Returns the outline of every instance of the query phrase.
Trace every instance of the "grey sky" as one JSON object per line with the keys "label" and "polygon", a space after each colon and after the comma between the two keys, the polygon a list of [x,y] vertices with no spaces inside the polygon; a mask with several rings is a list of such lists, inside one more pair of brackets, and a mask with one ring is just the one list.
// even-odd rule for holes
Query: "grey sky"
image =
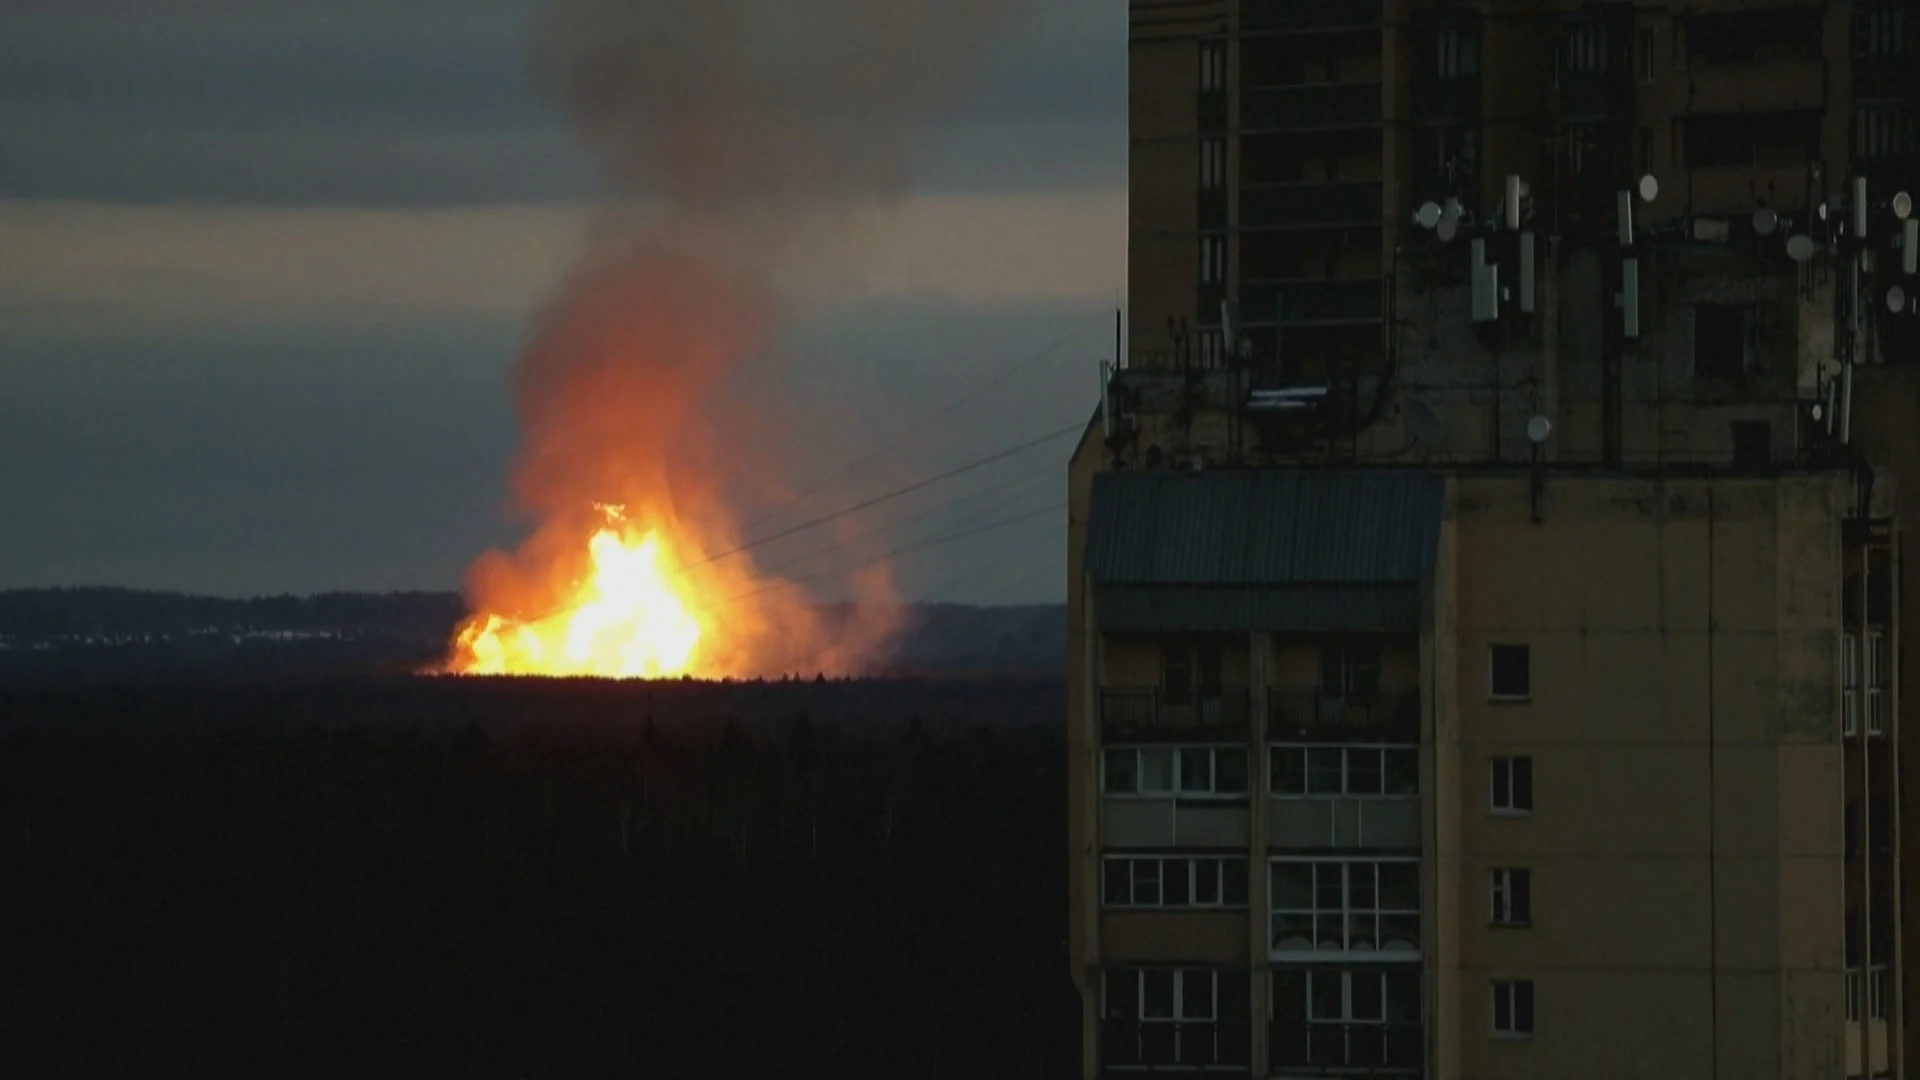
{"label": "grey sky", "polygon": [[[594,177],[557,119],[528,91],[520,49],[526,7],[508,0],[0,0],[0,396],[0,585],[110,583],[228,592],[453,586],[473,554],[516,535],[502,505],[514,434],[503,378],[532,314],[563,271]],[[1124,269],[1124,30],[1118,11],[1098,0],[1054,0],[990,58],[975,94],[916,140],[917,195],[904,206],[874,209],[862,259],[800,312],[779,348],[744,372],[742,394],[777,394],[796,414],[788,457],[802,476],[830,476],[837,486],[797,513],[828,509],[894,477],[942,468],[1086,415]],[[900,563],[908,592],[1010,601],[1058,597],[1064,538],[1051,518]],[[1058,476],[1065,446],[951,488],[948,514],[935,498],[897,507],[902,542],[1053,499],[1052,480],[1020,480],[1020,469]],[[884,473],[833,471],[906,419],[938,410],[990,374],[1064,339],[1068,342],[923,437],[900,442]],[[807,554],[801,544],[767,552],[770,563]],[[887,417],[864,435],[849,416]]]}

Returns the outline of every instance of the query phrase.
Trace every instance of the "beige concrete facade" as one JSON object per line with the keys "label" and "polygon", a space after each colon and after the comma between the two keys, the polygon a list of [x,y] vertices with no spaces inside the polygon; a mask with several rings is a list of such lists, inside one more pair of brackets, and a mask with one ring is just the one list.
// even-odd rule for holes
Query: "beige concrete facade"
{"label": "beige concrete facade", "polygon": [[[1920,289],[1902,270],[1891,194],[1920,182],[1920,9],[1893,3],[1649,2],[1142,0],[1131,5],[1132,194],[1128,347],[1070,467],[1070,947],[1084,1008],[1087,1077],[1167,1071],[1259,1076],[1830,1078],[1900,1076],[1915,1008],[1901,832],[1920,811],[1901,795],[1902,684],[1920,665],[1899,629],[1920,599],[1901,574],[1920,471],[1920,317],[1893,310],[1890,288]],[[1307,475],[1345,497],[1250,509],[1173,494],[1162,517],[1120,506],[1118,479],[1172,471]],[[1384,474],[1430,475],[1445,487],[1418,579],[1377,577],[1388,542],[1420,524],[1361,491]],[[1258,548],[1287,532],[1325,531],[1318,560],[1256,570]],[[1501,269],[1492,318],[1476,316],[1472,238]],[[1841,225],[1853,176],[1870,183],[1870,235],[1852,240]],[[1454,198],[1462,211],[1452,240],[1414,222],[1415,207]],[[1530,186],[1520,231],[1496,223],[1509,173]],[[1130,557],[1169,576],[1110,577]],[[1788,236],[1817,237],[1814,258],[1788,257]],[[1204,551],[1248,552],[1216,567],[1194,565]],[[1629,192],[1633,228],[1621,239],[1618,193]]]}

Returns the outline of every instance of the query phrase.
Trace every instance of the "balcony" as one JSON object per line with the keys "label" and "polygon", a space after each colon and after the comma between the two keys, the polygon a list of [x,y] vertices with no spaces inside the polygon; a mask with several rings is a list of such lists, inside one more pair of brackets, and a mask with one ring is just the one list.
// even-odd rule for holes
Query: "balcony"
{"label": "balcony", "polygon": [[1241,0],[1241,30],[1245,32],[1276,31],[1322,31],[1357,29],[1380,26],[1382,20],[1382,0],[1246,0]]}
{"label": "balcony", "polygon": [[1476,76],[1450,79],[1426,79],[1418,83],[1412,99],[1412,113],[1415,123],[1429,126],[1475,124],[1480,122],[1481,104],[1480,81]]}
{"label": "balcony", "polygon": [[1420,700],[1416,693],[1378,693],[1366,698],[1327,696],[1316,690],[1273,690],[1269,692],[1268,735],[1274,741],[1344,743],[1418,743],[1420,738]]}
{"label": "balcony", "polygon": [[1425,1045],[1423,1026],[1419,1024],[1278,1022],[1270,1026],[1270,1060],[1276,1069],[1340,1072],[1390,1073],[1405,1076],[1418,1076],[1424,1071]]}
{"label": "balcony", "polygon": [[1633,86],[1625,72],[1616,70],[1588,73],[1562,73],[1559,81],[1560,113],[1563,122],[1590,122],[1632,115],[1633,109]]}
{"label": "balcony", "polygon": [[1251,717],[1250,692],[1244,687],[1222,689],[1216,693],[1170,697],[1158,688],[1103,689],[1101,699],[1101,729],[1103,740],[1185,740],[1223,738],[1239,741],[1247,736]]}
{"label": "balcony", "polygon": [[1210,1074],[1245,1072],[1250,1064],[1251,1024],[1243,1020],[1179,1022],[1106,1019],[1101,1023],[1103,1073],[1205,1071]]}
{"label": "balcony", "polygon": [[1378,181],[1348,183],[1314,184],[1292,184],[1243,187],[1240,197],[1240,225],[1245,228],[1299,229],[1378,224],[1382,217],[1382,184]]}
{"label": "balcony", "polygon": [[1382,118],[1381,87],[1376,83],[1247,88],[1242,94],[1240,124],[1242,130],[1288,132],[1330,131],[1378,126]]}
{"label": "balcony", "polygon": [[1378,322],[1383,314],[1382,285],[1378,279],[1369,278],[1362,280],[1336,280],[1248,281],[1243,283],[1241,294],[1241,318],[1245,324],[1314,325],[1345,325]]}

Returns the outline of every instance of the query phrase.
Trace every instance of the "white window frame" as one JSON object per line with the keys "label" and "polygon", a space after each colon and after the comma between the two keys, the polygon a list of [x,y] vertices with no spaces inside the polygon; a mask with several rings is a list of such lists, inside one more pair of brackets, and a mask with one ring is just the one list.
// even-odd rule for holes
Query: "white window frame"
{"label": "white window frame", "polygon": [[1569,24],[1563,63],[1568,74],[1604,75],[1610,68],[1610,58],[1608,54],[1609,34],[1607,24],[1599,20],[1579,20]]}
{"label": "white window frame", "polygon": [[[1103,970],[1101,982],[1101,1017],[1144,1026],[1157,1024],[1174,1025],[1174,1062],[1184,1059],[1179,1041],[1190,1036],[1208,1038],[1217,1061],[1220,1035],[1220,970],[1192,967],[1129,967]],[[1110,999],[1110,980],[1128,975],[1137,979],[1134,989],[1139,1016],[1113,1017]],[[1166,1016],[1148,1015],[1148,979],[1162,976],[1171,978],[1171,1012]],[[1177,1067],[1171,1063],[1144,1063],[1135,1065],[1109,1065],[1113,1071],[1137,1071],[1162,1070]],[[1191,992],[1191,987],[1202,981],[1206,983],[1205,1008],[1201,1009],[1200,994]],[[1199,1024],[1214,1025],[1203,1033],[1188,1033],[1182,1027]],[[1224,1065],[1202,1065],[1202,1069],[1229,1068]]]}
{"label": "white window frame", "polygon": [[[1273,798],[1300,800],[1320,800],[1352,798],[1410,800],[1419,798],[1419,744],[1344,744],[1287,742],[1270,744],[1268,751],[1269,791]],[[1404,760],[1411,755],[1415,788],[1409,792],[1388,791],[1389,754]],[[1281,755],[1296,752],[1302,755],[1302,791],[1283,791],[1279,782]],[[1380,791],[1355,791],[1356,764],[1374,766],[1380,778]],[[1315,791],[1314,776],[1328,776],[1337,767],[1339,780],[1335,791]]]}
{"label": "white window frame", "polygon": [[[1174,798],[1196,800],[1245,801],[1252,785],[1250,771],[1242,771],[1248,782],[1241,790],[1222,790],[1220,786],[1219,754],[1226,753],[1247,756],[1247,748],[1240,744],[1209,744],[1111,746],[1103,748],[1101,759],[1101,793],[1104,798],[1121,799],[1163,799]],[[1111,787],[1110,771],[1111,755],[1134,753],[1134,787],[1129,791],[1114,791]],[[1167,787],[1145,787],[1149,772],[1144,765],[1148,755],[1168,755]],[[1206,755],[1207,786],[1190,788],[1185,786],[1190,755]]]}
{"label": "white window frame", "polygon": [[1226,138],[1208,137],[1200,139],[1200,167],[1199,186],[1201,190],[1212,191],[1223,189],[1226,185],[1228,149]]}
{"label": "white window frame", "polygon": [[[1409,965],[1381,965],[1372,967],[1312,967],[1285,972],[1302,978],[1304,985],[1304,998],[1299,1014],[1282,1017],[1279,1012],[1282,996],[1279,981],[1283,973],[1279,968],[1270,972],[1267,1017],[1270,1024],[1277,1020],[1305,1023],[1310,1046],[1322,1038],[1330,1038],[1345,1048],[1344,1064],[1333,1066],[1340,1069],[1367,1067],[1353,1062],[1353,1051],[1347,1030],[1354,1028],[1378,1028],[1384,1030],[1418,1025],[1422,1022],[1419,1013],[1424,1002],[1416,1005],[1416,1014],[1409,1018],[1395,1019],[1392,1014],[1392,995],[1388,987],[1393,979],[1411,977],[1421,998],[1425,997],[1424,988],[1419,987],[1420,969]],[[1323,979],[1337,981],[1340,987],[1341,1015],[1337,1017],[1318,1016],[1314,1010],[1320,996],[1316,985]],[[1363,979],[1376,980],[1380,1005],[1378,1016],[1356,1016],[1354,987]]]}
{"label": "white window frame", "polygon": [[1856,1023],[1860,1021],[1863,992],[1862,974],[1859,968],[1853,967],[1845,969],[1845,1016],[1848,1023]]}
{"label": "white window frame", "polygon": [[1880,3],[1856,7],[1855,16],[1860,22],[1860,29],[1856,41],[1856,52],[1865,57],[1894,57],[1907,55],[1904,20],[1906,12],[1901,3]]}
{"label": "white window frame", "polygon": [[[1495,1037],[1506,1039],[1531,1039],[1537,1027],[1537,992],[1532,979],[1498,979],[1491,982],[1492,994],[1490,1017],[1490,1026]],[[1529,1024],[1523,1030],[1518,1023],[1520,989],[1524,985],[1528,1002]],[[1503,996],[1508,1018],[1507,1026],[1501,1027],[1500,1016]]]}
{"label": "white window frame", "polygon": [[[1532,878],[1530,868],[1520,867],[1493,868],[1489,873],[1489,925],[1507,927],[1525,927],[1531,925]],[[1527,898],[1527,910],[1523,913],[1515,913],[1516,881],[1524,881]]]}
{"label": "white window frame", "polygon": [[1200,281],[1208,285],[1224,284],[1227,276],[1228,246],[1226,234],[1204,234],[1199,239]]}
{"label": "white window frame", "polygon": [[[1379,962],[1405,962],[1422,958],[1420,860],[1417,856],[1352,858],[1340,856],[1288,857],[1270,857],[1268,944],[1273,960],[1323,962],[1336,956],[1344,961]],[[1414,873],[1415,906],[1411,908],[1384,908],[1380,880],[1382,867],[1410,867]],[[1277,876],[1283,867],[1307,867],[1311,876],[1312,908],[1284,907]],[[1304,919],[1312,926],[1311,939],[1304,947],[1281,947],[1280,926],[1283,919]],[[1412,928],[1412,946],[1382,947],[1387,935],[1383,929],[1390,918]],[[1320,908],[1320,892],[1329,872],[1340,893],[1340,907]],[[1354,938],[1365,938],[1369,920],[1372,926],[1372,943],[1355,946]],[[1370,907],[1356,901],[1356,896],[1369,891],[1374,899]],[[1322,944],[1322,933],[1338,940],[1336,944]]]}
{"label": "white window frame", "polygon": [[[1497,755],[1489,758],[1489,809],[1496,815],[1522,817],[1532,816],[1535,800],[1533,761],[1531,755]],[[1515,796],[1517,785],[1514,780],[1514,771],[1517,763],[1525,761],[1529,778],[1529,804],[1524,807],[1517,806]]]}
{"label": "white window frame", "polygon": [[1227,44],[1223,41],[1210,41],[1199,44],[1199,62],[1198,89],[1200,93],[1217,93],[1226,91]]}
{"label": "white window frame", "polygon": [[[1247,856],[1175,855],[1143,853],[1106,854],[1103,858],[1102,905],[1112,909],[1230,910],[1247,908],[1250,902]],[[1123,898],[1112,897],[1106,869],[1115,864],[1126,864],[1129,895]],[[1184,874],[1187,879],[1187,903],[1168,903],[1168,873]],[[1231,862],[1241,866],[1240,895],[1236,901],[1228,898],[1228,866]],[[1212,900],[1199,900],[1202,883],[1211,880]],[[1151,881],[1152,899],[1142,899],[1142,884]]]}
{"label": "white window frame", "polygon": [[[1487,679],[1487,697],[1489,701],[1507,703],[1532,701],[1532,674],[1531,647],[1529,643],[1509,642],[1497,642],[1487,645],[1486,675]],[[1496,691],[1495,682],[1494,660],[1495,652],[1500,649],[1519,649],[1524,652],[1526,659],[1527,683],[1525,692],[1518,694],[1501,693]]]}

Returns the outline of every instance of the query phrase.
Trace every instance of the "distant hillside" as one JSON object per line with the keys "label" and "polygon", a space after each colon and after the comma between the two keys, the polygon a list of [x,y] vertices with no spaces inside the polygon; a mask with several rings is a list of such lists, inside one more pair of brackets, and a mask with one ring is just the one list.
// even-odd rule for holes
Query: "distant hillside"
{"label": "distant hillside", "polygon": [[[450,593],[332,594],[232,599],[109,588],[0,590],[0,678],[40,675],[83,677],[92,674],[184,674],[240,668],[250,673],[316,675],[403,671],[435,659],[464,610],[458,595]],[[1065,669],[1066,623],[1063,606],[984,607],[932,604],[911,606],[875,673],[926,675],[1057,675]],[[829,617],[852,614],[845,606],[827,609]]]}

